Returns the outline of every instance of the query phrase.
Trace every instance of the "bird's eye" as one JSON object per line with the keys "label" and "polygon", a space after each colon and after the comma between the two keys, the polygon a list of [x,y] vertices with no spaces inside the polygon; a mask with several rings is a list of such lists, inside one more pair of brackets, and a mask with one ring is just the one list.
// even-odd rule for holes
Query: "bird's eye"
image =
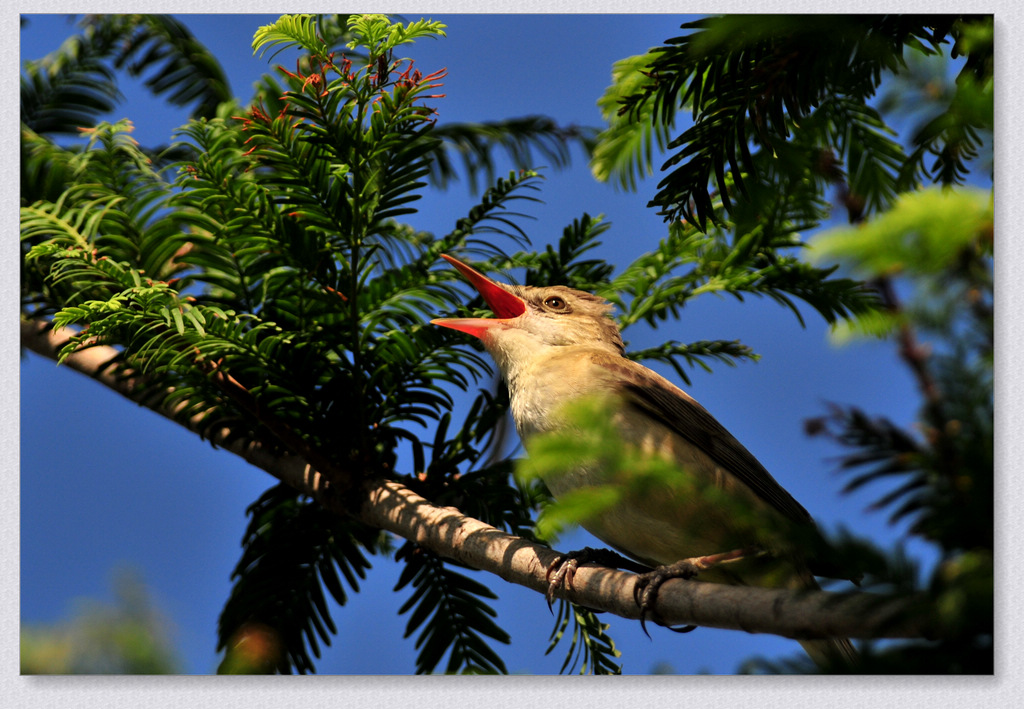
{"label": "bird's eye", "polygon": [[544,300],[544,305],[553,310],[564,310],[566,307],[566,302],[561,297],[555,296],[550,296]]}

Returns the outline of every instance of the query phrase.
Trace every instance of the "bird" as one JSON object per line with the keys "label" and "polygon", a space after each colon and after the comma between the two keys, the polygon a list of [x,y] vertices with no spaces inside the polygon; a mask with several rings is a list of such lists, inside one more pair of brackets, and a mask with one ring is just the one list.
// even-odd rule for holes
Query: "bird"
{"label": "bird", "polygon": [[[620,330],[612,315],[613,306],[601,296],[562,285],[526,286],[499,283],[452,256],[442,255],[485,299],[495,318],[438,318],[431,323],[478,337],[496,364],[509,390],[511,415],[528,454],[534,437],[571,427],[570,407],[575,401],[593,400],[622,443],[637,453],[669,461],[680,485],[624,492],[615,502],[580,523],[585,529],[618,552],[656,571],[640,576],[634,594],[642,608],[653,605],[658,586],[667,578],[700,576],[703,581],[811,589],[820,587],[798,550],[779,546],[780,530],[793,529],[811,539],[818,531],[810,514],[775,480],[765,467],[696,400],[663,376],[627,357]],[[543,480],[555,499],[582,488],[617,483],[614,474],[590,460],[558,475],[544,475]],[[854,664],[858,655],[848,638],[799,641],[814,661],[824,667]],[[571,584],[575,557],[557,571],[556,581]]]}

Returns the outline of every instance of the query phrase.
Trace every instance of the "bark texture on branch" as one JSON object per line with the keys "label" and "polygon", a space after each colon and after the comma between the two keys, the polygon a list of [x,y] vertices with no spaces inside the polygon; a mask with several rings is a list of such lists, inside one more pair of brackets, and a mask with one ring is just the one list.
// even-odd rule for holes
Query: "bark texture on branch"
{"label": "bark texture on branch", "polygon": [[[449,558],[542,593],[547,589],[546,569],[559,553],[506,533],[449,507],[439,507],[397,482],[384,480],[366,482],[357,496],[333,494],[328,478],[299,456],[271,453],[264,442],[230,436],[230,428],[203,430],[212,443],[235,454],[340,515],[350,515],[371,526],[384,529]],[[672,625],[695,625],[773,634],[798,639],[830,637],[866,638],[873,637],[897,638],[932,637],[942,632],[924,613],[914,613],[915,620],[895,621],[909,609],[921,607],[922,598],[890,598],[868,593],[842,594],[732,586],[694,581],[673,580],[661,586],[656,604],[660,622]],[[634,574],[601,567],[580,566],[575,575],[574,590],[558,594],[584,606],[633,619],[641,617],[633,597]],[[136,389],[141,375],[117,370],[109,364],[119,353],[109,346],[93,346],[69,355],[63,364],[138,402]],[[70,334],[49,329],[48,323],[37,320],[21,320],[21,345],[54,361]],[[173,410],[152,409],[198,434],[198,417],[182,420]],[[543,599],[538,596],[538,613],[543,609]]]}

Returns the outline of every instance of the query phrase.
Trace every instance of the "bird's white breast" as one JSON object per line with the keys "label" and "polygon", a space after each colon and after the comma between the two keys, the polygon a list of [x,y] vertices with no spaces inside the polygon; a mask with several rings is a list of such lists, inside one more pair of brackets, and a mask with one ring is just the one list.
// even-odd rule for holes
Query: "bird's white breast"
{"label": "bird's white breast", "polygon": [[[702,484],[728,488],[734,483],[709,457],[667,427],[629,407],[616,393],[604,371],[596,371],[591,350],[571,348],[550,348],[525,358],[521,357],[506,375],[511,393],[511,410],[518,432],[529,450],[530,437],[563,428],[566,424],[563,406],[583,396],[601,396],[602,412],[613,424],[624,445],[631,446],[649,456],[661,456],[670,460],[682,475],[692,475]],[[582,525],[605,543],[640,560],[665,564],[698,555],[716,553],[729,548],[728,520],[721,517],[722,511],[697,497],[685,497],[680,492],[687,485],[659,486],[625,494],[619,502]],[[574,489],[612,484],[610,474],[622,475],[623,471],[609,471],[595,465],[580,465],[555,476],[545,476],[545,482],[556,499]]]}

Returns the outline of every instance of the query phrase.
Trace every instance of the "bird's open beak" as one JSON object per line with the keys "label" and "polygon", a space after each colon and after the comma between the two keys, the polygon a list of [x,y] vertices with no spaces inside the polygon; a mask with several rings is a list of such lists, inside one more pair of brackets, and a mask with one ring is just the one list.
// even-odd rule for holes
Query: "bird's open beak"
{"label": "bird's open beak", "polygon": [[526,312],[526,304],[522,299],[506,290],[483,274],[453,257],[441,254],[443,258],[453,265],[480,293],[497,318],[452,318],[431,320],[432,324],[461,331],[480,338],[493,328],[505,326],[508,321],[518,317]]}

